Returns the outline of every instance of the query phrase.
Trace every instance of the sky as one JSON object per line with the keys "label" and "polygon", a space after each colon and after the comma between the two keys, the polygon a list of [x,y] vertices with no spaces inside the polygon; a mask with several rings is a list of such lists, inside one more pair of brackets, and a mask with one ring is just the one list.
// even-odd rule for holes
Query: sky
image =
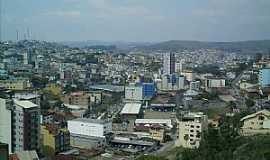
{"label": "sky", "polygon": [[97,40],[107,41],[152,42],[172,40],[188,40],[211,41],[228,41],[259,40],[270,39],[270,0],[1,0],[1,33],[3,40],[16,40],[16,30],[19,30],[19,39],[23,39],[25,34],[27,38],[27,28],[29,28],[31,39],[51,41],[74,41]]}

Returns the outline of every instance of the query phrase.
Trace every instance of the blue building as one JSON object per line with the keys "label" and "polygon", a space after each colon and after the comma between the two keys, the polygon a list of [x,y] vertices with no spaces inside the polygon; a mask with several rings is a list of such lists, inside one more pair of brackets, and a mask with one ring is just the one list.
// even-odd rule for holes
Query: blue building
{"label": "blue building", "polygon": [[259,75],[259,82],[261,87],[270,87],[270,68],[263,68],[265,69],[261,69]]}
{"label": "blue building", "polygon": [[142,83],[143,91],[143,95],[144,99],[150,99],[155,95],[156,89],[154,88],[156,88],[154,83]]}

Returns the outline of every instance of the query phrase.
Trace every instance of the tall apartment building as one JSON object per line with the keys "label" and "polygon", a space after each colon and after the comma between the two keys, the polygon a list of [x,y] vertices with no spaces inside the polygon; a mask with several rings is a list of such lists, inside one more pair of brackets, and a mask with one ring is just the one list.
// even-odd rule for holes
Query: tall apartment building
{"label": "tall apartment building", "polygon": [[171,53],[165,53],[163,56],[163,74],[167,74],[167,75],[175,73],[175,54],[170,52]]}
{"label": "tall apartment building", "polygon": [[270,68],[263,68],[265,69],[261,69],[259,73],[259,83],[261,87],[269,87],[270,85]]}
{"label": "tall apartment building", "polygon": [[0,141],[9,145],[9,151],[12,152],[28,150],[34,150],[39,151],[40,147],[40,123],[39,125],[40,110],[39,106],[29,101],[21,100],[6,98],[0,98]]}
{"label": "tall apartment building", "polygon": [[175,144],[177,146],[181,146],[185,148],[198,148],[200,144],[201,138],[204,130],[207,130],[208,123],[208,119],[206,115],[205,115],[201,112],[189,112],[187,113],[183,113],[177,121],[178,127],[178,138]]}

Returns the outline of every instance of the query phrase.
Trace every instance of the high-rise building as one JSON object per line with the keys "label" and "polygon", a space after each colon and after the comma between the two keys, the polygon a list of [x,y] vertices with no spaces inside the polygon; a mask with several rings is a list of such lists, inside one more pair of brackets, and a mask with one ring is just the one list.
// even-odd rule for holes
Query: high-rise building
{"label": "high-rise building", "polygon": [[39,122],[40,112],[40,107],[30,101],[24,100],[20,100],[8,98],[0,98],[0,140],[1,142],[9,144],[9,151],[12,152],[28,150],[34,150],[39,151],[40,147],[40,126]]}
{"label": "high-rise building", "polygon": [[207,130],[208,123],[208,119],[206,114],[205,116],[202,112],[189,112],[187,113],[183,113],[177,121],[178,127],[178,138],[175,144],[177,145],[175,146],[181,146],[185,148],[198,148],[200,144],[201,139],[203,132],[203,131]]}
{"label": "high-rise building", "polygon": [[167,74],[167,75],[175,73],[175,54],[170,52],[171,53],[165,53],[163,56],[163,74]]}
{"label": "high-rise building", "polygon": [[261,69],[259,75],[259,83],[261,87],[269,87],[270,85],[270,68],[263,68],[265,69]]}

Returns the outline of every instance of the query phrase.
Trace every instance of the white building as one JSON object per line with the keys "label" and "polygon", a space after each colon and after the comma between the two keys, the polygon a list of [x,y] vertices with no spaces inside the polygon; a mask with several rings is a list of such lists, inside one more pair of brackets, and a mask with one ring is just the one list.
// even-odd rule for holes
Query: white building
{"label": "white building", "polygon": [[112,131],[112,122],[110,121],[101,120],[95,119],[81,118],[77,118],[79,119],[69,120],[68,123],[68,131],[69,129],[71,136],[72,134],[84,136],[99,137],[104,137],[104,136]]}
{"label": "white building", "polygon": [[225,86],[225,79],[221,78],[207,78],[206,80],[205,87],[208,88],[224,88]]}
{"label": "white building", "polygon": [[201,112],[191,113],[193,112],[189,112],[183,114],[180,119],[177,119],[178,129],[178,138],[176,141],[175,145],[177,146],[181,146],[185,148],[198,148],[200,144],[201,138],[204,130],[207,130],[208,120],[207,116],[205,115]]}
{"label": "white building", "polygon": [[177,90],[184,89],[185,85],[185,77],[176,75],[177,74],[173,74],[169,75],[162,75],[162,77],[161,82],[160,80],[158,84],[157,82],[157,88],[160,90],[166,91]]}
{"label": "white building", "polygon": [[143,100],[143,87],[140,85],[130,84],[132,85],[130,85],[126,87],[125,88],[125,99],[128,100],[135,101],[139,101]]}
{"label": "white building", "polygon": [[163,56],[163,74],[167,75],[175,73],[175,54],[170,52],[171,53],[165,53]]}
{"label": "white building", "polygon": [[200,81],[193,81],[191,82],[190,83],[190,90],[197,90],[197,92],[200,88]]}

